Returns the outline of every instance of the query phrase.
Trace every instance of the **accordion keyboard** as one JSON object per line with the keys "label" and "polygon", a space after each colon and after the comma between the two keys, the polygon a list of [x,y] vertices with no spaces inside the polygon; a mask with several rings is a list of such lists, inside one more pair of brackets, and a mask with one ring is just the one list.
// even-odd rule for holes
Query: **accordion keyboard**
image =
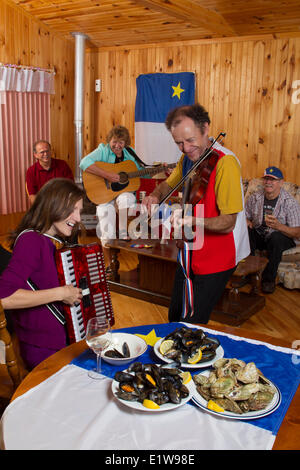
{"label": "accordion keyboard", "polygon": [[64,248],[56,251],[56,261],[58,272],[58,276],[61,284],[72,284],[73,286],[82,288],[83,299],[77,306],[70,306],[64,305],[67,328],[70,342],[76,342],[85,338],[86,327],[88,320],[94,316],[106,317],[110,321],[111,327],[114,323],[114,317],[112,307],[110,294],[106,280],[104,259],[101,245],[95,243],[88,245],[78,245],[68,248]]}

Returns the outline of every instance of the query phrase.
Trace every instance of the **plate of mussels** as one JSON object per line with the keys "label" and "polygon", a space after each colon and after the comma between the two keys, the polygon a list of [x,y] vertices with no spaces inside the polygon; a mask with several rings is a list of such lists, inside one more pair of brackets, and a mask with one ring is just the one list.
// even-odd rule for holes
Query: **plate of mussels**
{"label": "plate of mussels", "polygon": [[230,419],[247,420],[260,418],[268,415],[272,413],[280,406],[281,400],[281,393],[277,386],[263,375],[263,374],[256,366],[254,362],[247,363],[241,360],[234,358],[222,358],[213,364],[212,370],[203,371],[193,376],[193,380],[196,387],[192,398],[193,402],[203,410],[216,416]]}
{"label": "plate of mussels", "polygon": [[193,380],[189,380],[185,385],[185,373],[178,368],[168,367],[167,365],[149,364],[143,364],[140,362],[134,362],[129,368],[123,371],[117,371],[112,382],[112,391],[114,396],[118,401],[127,406],[136,410],[150,412],[159,412],[172,410],[184,405],[191,399],[195,388]]}
{"label": "plate of mussels", "polygon": [[205,332],[201,329],[194,329],[186,327],[180,327],[182,328],[177,328],[170,334],[156,342],[154,349],[156,356],[166,363],[171,363],[176,362],[183,368],[201,368],[208,367],[216,361],[224,356],[224,351],[218,339],[207,336]]}

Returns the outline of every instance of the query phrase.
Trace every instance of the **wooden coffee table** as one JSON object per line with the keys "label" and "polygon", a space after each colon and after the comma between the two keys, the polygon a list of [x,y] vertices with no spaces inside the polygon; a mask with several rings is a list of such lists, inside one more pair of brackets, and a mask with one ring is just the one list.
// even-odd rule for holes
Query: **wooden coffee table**
{"label": "wooden coffee table", "polygon": [[[111,251],[112,261],[111,265],[112,277],[108,281],[110,290],[116,292],[169,307],[177,261],[178,249],[174,240],[169,240],[162,245],[159,240],[138,240],[134,241],[110,240],[107,244]],[[260,276],[267,263],[267,259],[256,256],[248,256],[245,260],[241,261],[230,280],[224,293],[211,315],[211,319],[227,324],[235,326],[241,325],[244,321],[263,308],[265,304],[265,298],[259,294]],[[138,267],[130,272],[120,271],[118,254],[122,251],[136,254],[138,258]],[[246,276],[250,286],[250,292],[242,292],[241,287]],[[137,248],[132,245],[150,245],[152,248]]]}

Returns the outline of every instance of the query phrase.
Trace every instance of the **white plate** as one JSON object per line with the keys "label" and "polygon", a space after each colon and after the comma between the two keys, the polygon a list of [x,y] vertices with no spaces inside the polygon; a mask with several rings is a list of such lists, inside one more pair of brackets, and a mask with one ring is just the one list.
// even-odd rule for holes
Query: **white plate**
{"label": "white plate", "polygon": [[[191,364],[182,362],[180,365],[181,368],[189,368],[194,369],[205,368],[209,367],[217,360],[223,358],[224,354],[224,351],[221,345],[216,350],[216,355],[212,360],[200,362],[196,364]],[[174,361],[173,359],[169,359],[162,355],[159,350],[160,345],[165,338],[162,338],[156,342],[154,346],[154,351],[157,356],[158,357],[163,361],[167,363],[173,363]]]}
{"label": "white plate", "polygon": [[[112,365],[124,365],[135,360],[140,356],[146,351],[148,346],[146,342],[141,338],[133,334],[117,332],[112,331],[111,336],[111,342],[109,346],[101,354],[101,358],[106,362]],[[124,358],[113,358],[105,356],[106,351],[115,348],[121,352],[122,350],[122,346],[124,342],[127,342],[130,352],[130,357]]]}
{"label": "white plate", "polygon": [[[115,393],[119,390],[119,382],[113,379],[112,386],[112,390],[114,398],[127,407],[132,408],[139,411],[150,412],[158,412],[169,411],[180,407],[187,403],[192,398],[195,391],[195,386],[193,380],[186,384],[189,391],[189,396],[181,400],[180,404],[167,403],[163,404],[157,409],[150,409],[142,405],[142,403],[135,401],[128,401],[118,398]],[[127,370],[124,371],[127,372]]]}
{"label": "white plate", "polygon": [[[196,389],[196,387],[192,398],[193,402],[203,410],[209,413],[219,417],[238,420],[249,420],[261,418],[266,416],[274,412],[279,406],[281,402],[281,393],[277,386],[269,380],[270,384],[275,388],[275,393],[273,398],[269,405],[265,409],[261,410],[251,411],[246,413],[240,414],[234,413],[229,411],[219,412],[214,411],[207,408],[207,401],[200,395]],[[211,371],[204,371],[200,374],[207,377]]]}

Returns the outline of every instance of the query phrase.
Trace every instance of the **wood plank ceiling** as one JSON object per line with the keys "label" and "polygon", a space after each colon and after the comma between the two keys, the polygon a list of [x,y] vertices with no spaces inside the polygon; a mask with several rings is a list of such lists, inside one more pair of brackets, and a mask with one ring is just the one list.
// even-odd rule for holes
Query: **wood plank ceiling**
{"label": "wood plank ceiling", "polygon": [[29,14],[38,19],[51,30],[60,35],[70,39],[70,32],[82,32],[89,36],[89,46],[98,48],[102,47],[157,43],[212,38],[248,36],[267,34],[279,35],[292,33],[300,36],[300,0],[231,0],[118,0],[114,1],[102,0],[11,0]]}

